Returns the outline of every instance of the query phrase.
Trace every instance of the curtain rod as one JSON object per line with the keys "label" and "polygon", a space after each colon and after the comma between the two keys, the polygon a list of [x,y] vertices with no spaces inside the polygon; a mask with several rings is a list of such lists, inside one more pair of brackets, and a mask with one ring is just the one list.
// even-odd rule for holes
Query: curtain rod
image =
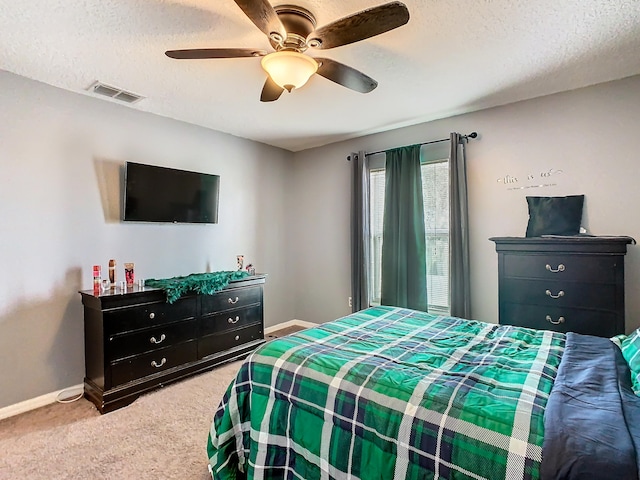
{"label": "curtain rod", "polygon": [[[450,138],[443,138],[445,139],[441,139],[432,141],[424,142],[416,144],[417,145],[424,145],[443,142],[448,141],[450,141]],[[469,138],[475,138],[478,136],[477,132],[471,132],[471,133],[467,135],[463,135],[462,138],[468,139]],[[386,152],[388,150],[380,150],[382,151],[378,151],[369,153],[365,153],[365,157],[366,157],[377,154]],[[350,160],[351,159],[349,155],[348,160]]]}

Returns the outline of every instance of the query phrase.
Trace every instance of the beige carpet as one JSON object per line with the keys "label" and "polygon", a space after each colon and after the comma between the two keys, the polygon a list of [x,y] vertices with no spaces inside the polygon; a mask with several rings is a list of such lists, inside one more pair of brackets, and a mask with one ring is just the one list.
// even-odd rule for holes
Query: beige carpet
{"label": "beige carpet", "polygon": [[50,405],[40,412],[28,413],[0,422],[0,479],[59,480],[70,479],[141,480],[148,479],[205,480],[210,479],[207,468],[206,440],[214,412],[228,385],[234,377],[242,362],[233,362],[192,378],[168,386],[139,398],[133,404],[101,416],[90,403],[84,399],[72,405]]}
{"label": "beige carpet", "polygon": [[[67,404],[56,403],[0,421],[0,480],[75,480],[80,479],[103,480],[160,480],[210,480],[206,447],[207,437],[215,411],[227,387],[235,376],[242,362],[236,361],[155,391],[139,398],[130,405],[102,416],[86,398]],[[299,325],[278,330],[267,336],[268,340],[303,330]]]}

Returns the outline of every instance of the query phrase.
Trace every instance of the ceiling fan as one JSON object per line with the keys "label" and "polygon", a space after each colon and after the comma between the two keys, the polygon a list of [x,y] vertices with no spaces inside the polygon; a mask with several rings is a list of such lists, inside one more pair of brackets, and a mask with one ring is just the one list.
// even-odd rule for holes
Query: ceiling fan
{"label": "ceiling fan", "polygon": [[400,27],[409,21],[409,13],[407,7],[399,1],[394,1],[344,17],[317,29],[314,15],[306,9],[295,5],[282,5],[273,7],[268,0],[234,0],[252,22],[266,35],[275,51],[271,53],[263,50],[243,48],[218,48],[171,50],[164,52],[168,57],[176,59],[200,59],[223,58],[262,57],[261,64],[268,75],[261,94],[260,101],[269,102],[277,100],[285,90],[290,91],[299,88],[315,73],[342,86],[361,93],[368,93],[377,87],[376,81],[358,70],[328,58],[312,57],[304,53],[308,48],[317,49],[329,49],[360,41]]}

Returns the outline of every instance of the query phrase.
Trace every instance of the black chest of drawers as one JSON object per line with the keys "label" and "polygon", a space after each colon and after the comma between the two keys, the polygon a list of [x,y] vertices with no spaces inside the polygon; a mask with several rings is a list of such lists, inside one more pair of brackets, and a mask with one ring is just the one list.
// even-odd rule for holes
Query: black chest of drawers
{"label": "black chest of drawers", "polygon": [[499,308],[499,323],[564,332],[574,332],[610,338],[625,331],[624,283],[624,257],[628,243],[634,241],[627,237],[534,237],[530,238],[496,237],[489,239],[495,242],[498,256]]}
{"label": "black chest of drawers", "polygon": [[172,304],[168,304],[163,290],[131,288],[122,294],[119,290],[97,295],[90,291],[80,291],[84,308],[85,350],[85,396],[93,402],[102,414],[131,403],[141,394],[166,384],[210,369],[224,362],[243,357],[264,342],[263,295],[264,276],[254,276],[238,281],[231,282],[225,289],[212,295],[191,295],[183,297]]}

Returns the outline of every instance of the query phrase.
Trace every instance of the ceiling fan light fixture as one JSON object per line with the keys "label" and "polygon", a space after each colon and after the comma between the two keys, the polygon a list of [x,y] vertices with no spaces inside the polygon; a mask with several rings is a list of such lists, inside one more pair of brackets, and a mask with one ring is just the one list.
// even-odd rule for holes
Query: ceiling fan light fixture
{"label": "ceiling fan light fixture", "polygon": [[289,91],[302,87],[318,69],[318,63],[310,56],[293,51],[283,50],[282,51],[271,53],[263,57],[261,61],[262,67],[276,84]]}

